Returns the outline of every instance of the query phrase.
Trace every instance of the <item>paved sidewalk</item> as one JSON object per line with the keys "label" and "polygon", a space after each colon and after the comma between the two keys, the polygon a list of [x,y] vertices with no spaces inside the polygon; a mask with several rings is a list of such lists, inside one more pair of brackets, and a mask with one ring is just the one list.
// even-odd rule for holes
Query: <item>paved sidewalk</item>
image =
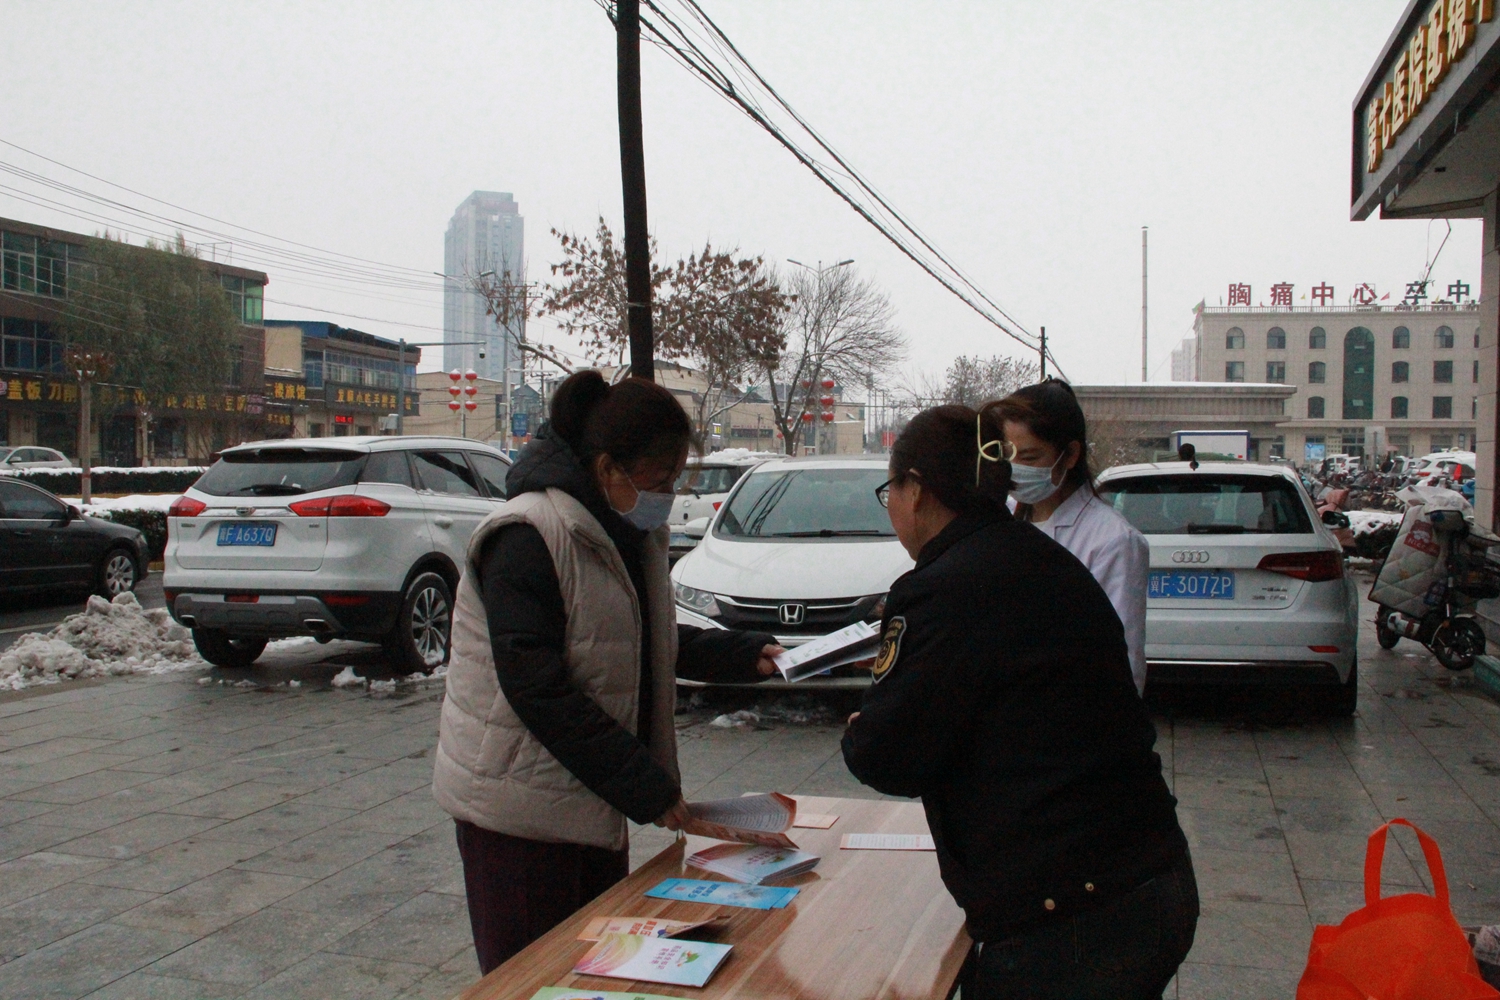
{"label": "paved sidewalk", "polygon": [[[451,821],[434,806],[428,788],[441,686],[401,690],[388,698],[325,686],[340,664],[301,663],[302,688],[199,685],[194,676],[113,680],[0,697],[0,997],[52,998],[451,997],[477,977]],[[1357,720],[1329,723],[1297,714],[1297,699],[1241,699],[1228,711],[1196,698],[1159,703],[1160,748],[1192,845],[1204,904],[1197,942],[1175,991],[1180,998],[1291,997],[1314,923],[1335,921],[1360,904],[1365,836],[1384,819],[1405,814],[1436,836],[1444,849],[1458,916],[1465,924],[1500,921],[1500,708],[1409,642],[1388,653],[1367,639],[1360,653],[1365,685]],[[866,796],[843,769],[833,720],[717,728],[710,709],[679,718],[685,789],[695,799],[763,790]],[[1412,837],[1388,854],[1386,878],[1395,892],[1425,884]],[[661,849],[668,835],[649,827],[634,834],[635,863]]]}

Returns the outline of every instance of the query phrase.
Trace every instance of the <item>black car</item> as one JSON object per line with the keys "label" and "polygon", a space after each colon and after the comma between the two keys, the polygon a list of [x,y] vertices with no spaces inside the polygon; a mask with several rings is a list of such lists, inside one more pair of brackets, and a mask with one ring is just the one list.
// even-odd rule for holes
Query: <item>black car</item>
{"label": "black car", "polygon": [[88,589],[109,599],[133,588],[147,573],[148,553],[146,538],[139,529],[83,514],[48,491],[18,480],[0,477],[0,593],[58,588]]}

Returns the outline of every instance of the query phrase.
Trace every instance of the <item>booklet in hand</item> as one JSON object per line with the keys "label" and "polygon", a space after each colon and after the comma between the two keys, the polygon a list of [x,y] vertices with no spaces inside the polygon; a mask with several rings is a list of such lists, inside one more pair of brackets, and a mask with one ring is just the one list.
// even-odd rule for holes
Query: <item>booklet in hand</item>
{"label": "booklet in hand", "polygon": [[866,622],[860,622],[792,648],[775,657],[774,661],[786,681],[795,682],[832,668],[868,658],[879,645],[880,633],[876,625]]}
{"label": "booklet in hand", "polygon": [[767,847],[751,844],[719,844],[696,853],[687,859],[686,864],[725,876],[736,882],[757,885],[775,879],[788,879],[812,870],[820,860],[819,856],[801,851]]}
{"label": "booklet in hand", "polygon": [[602,937],[579,961],[573,971],[577,974],[690,986],[704,986],[730,950],[731,945],[624,934],[610,934]]}
{"label": "booklet in hand", "polygon": [[689,820],[681,827],[685,833],[721,840],[785,849],[795,849],[797,845],[786,836],[785,831],[791,827],[796,818],[796,800],[779,793],[758,795],[688,804]]}

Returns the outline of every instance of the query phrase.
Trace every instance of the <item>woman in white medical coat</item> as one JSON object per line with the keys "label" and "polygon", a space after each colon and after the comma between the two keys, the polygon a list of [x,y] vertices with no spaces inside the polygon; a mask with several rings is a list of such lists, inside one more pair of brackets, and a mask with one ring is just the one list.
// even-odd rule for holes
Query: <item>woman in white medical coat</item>
{"label": "woman in white medical coat", "polygon": [[1146,681],[1145,630],[1150,549],[1145,537],[1096,495],[1088,456],[1086,419],[1070,385],[1051,379],[1019,390],[999,403],[1006,442],[1016,449],[1011,465],[1016,516],[1033,524],[1069,550],[1088,568],[1110,599],[1124,627],[1133,677],[1138,691],[1143,693]]}

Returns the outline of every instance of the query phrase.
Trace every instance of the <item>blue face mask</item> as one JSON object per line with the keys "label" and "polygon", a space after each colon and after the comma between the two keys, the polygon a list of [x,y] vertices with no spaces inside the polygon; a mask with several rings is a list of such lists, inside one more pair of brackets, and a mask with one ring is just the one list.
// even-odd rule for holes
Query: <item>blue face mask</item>
{"label": "blue face mask", "polygon": [[637,490],[636,502],[630,510],[618,512],[629,523],[642,531],[651,531],[667,523],[675,500],[675,493],[660,493]]}
{"label": "blue face mask", "polygon": [[1052,478],[1057,462],[1047,467],[1037,467],[1018,464],[1013,462],[1011,466],[1011,477],[1016,487],[1011,491],[1018,503],[1032,505],[1046,500],[1055,494],[1060,488],[1060,484],[1054,483]]}

